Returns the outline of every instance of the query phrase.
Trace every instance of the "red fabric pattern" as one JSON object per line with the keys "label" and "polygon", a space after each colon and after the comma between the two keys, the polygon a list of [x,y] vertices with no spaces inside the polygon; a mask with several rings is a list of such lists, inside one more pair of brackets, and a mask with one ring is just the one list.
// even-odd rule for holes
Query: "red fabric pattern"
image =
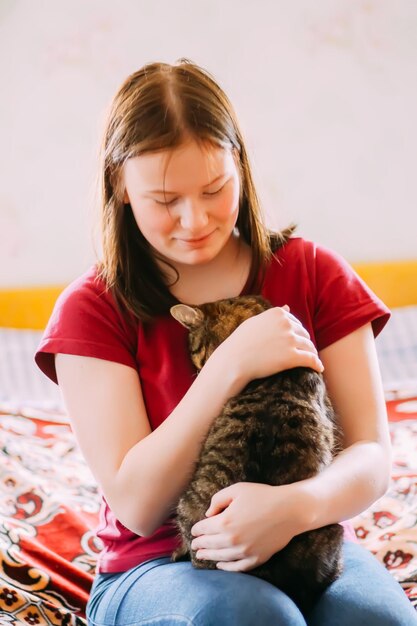
{"label": "red fabric pattern", "polygon": [[85,607],[94,575],[97,556],[101,546],[95,537],[100,498],[94,480],[80,454],[69,425],[51,421],[53,416],[42,415],[44,419],[37,419],[22,411],[7,412],[0,410],[0,624],[21,625],[85,625]]}
{"label": "red fabric pattern", "polygon": [[413,605],[417,608],[417,397],[388,401],[387,405],[393,449],[393,464],[390,487],[385,495],[376,502],[367,510],[353,520],[353,525],[359,542],[372,552],[401,584]]}

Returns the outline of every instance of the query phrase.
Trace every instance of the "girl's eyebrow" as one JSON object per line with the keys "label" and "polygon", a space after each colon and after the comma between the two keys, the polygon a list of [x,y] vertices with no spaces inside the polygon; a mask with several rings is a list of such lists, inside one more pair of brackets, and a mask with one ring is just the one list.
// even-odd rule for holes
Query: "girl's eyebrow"
{"label": "girl's eyebrow", "polygon": [[[171,195],[175,195],[178,193],[174,191],[169,191],[165,189],[166,190],[151,190],[146,193]],[[213,184],[219,180],[227,176],[227,173],[223,173],[219,175],[214,179],[205,185],[204,184],[203,188],[211,186]]]}

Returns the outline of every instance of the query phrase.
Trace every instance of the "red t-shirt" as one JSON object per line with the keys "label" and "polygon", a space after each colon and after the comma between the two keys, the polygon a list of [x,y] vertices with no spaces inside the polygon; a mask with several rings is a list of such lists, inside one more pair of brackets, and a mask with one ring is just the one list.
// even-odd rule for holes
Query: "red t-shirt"
{"label": "red t-shirt", "polygon": [[[54,361],[56,352],[100,358],[124,364],[138,370],[150,425],[155,430],[177,405],[194,380],[195,372],[188,353],[187,342],[187,330],[169,315],[159,316],[151,324],[141,325],[131,314],[123,315],[116,306],[111,295],[97,278],[94,266],[65,289],[58,299],[35,357],[36,362],[45,374],[57,383]],[[343,258],[324,247],[296,236],[277,251],[266,272],[261,292],[274,306],[289,305],[291,311],[303,324],[319,351],[371,321],[375,337],[389,319],[389,310],[362,281]],[[100,572],[124,571],[146,560],[171,554],[178,542],[177,533],[173,518],[169,518],[151,537],[141,537],[132,532],[117,520],[103,497],[98,535],[105,544],[97,566]]]}

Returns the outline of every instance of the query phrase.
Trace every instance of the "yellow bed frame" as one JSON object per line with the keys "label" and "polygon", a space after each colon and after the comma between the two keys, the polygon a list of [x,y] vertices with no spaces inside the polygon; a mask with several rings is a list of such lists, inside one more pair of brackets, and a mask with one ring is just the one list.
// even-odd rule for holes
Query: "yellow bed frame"
{"label": "yellow bed frame", "polygon": [[[18,328],[43,329],[50,315],[57,297],[65,286],[54,286],[33,287],[13,289],[0,289],[0,327]],[[354,264],[352,265],[358,273],[380,298],[391,308],[409,305],[417,305],[417,260],[409,261],[382,262]]]}

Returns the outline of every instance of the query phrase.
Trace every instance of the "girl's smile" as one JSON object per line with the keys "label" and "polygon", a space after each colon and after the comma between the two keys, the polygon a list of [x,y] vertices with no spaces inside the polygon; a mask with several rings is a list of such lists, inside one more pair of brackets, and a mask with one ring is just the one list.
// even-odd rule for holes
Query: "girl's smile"
{"label": "girl's smile", "polygon": [[178,240],[182,242],[191,246],[197,246],[200,244],[204,245],[204,244],[207,240],[215,231],[213,231],[205,235],[200,236],[202,237],[198,237],[187,239],[179,237]]}

